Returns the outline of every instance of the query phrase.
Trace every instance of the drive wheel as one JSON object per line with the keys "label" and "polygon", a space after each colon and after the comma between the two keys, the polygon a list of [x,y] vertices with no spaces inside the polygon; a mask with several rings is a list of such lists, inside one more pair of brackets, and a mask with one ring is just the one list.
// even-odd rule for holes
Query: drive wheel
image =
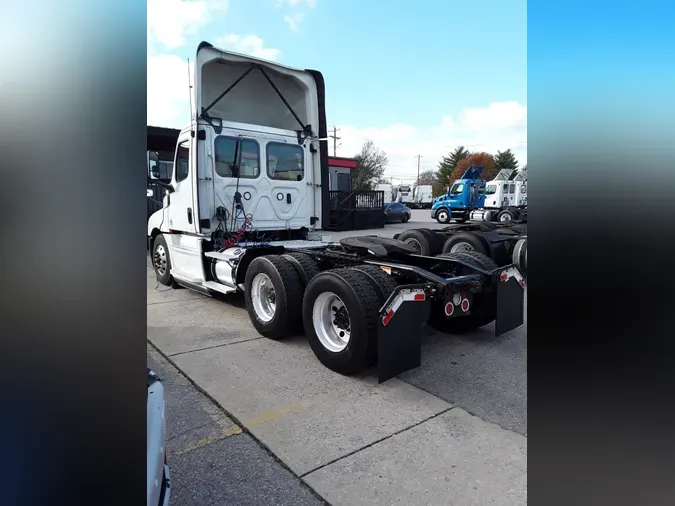
{"label": "drive wheel", "polygon": [[462,251],[476,251],[482,254],[487,255],[488,250],[482,237],[469,232],[459,232],[449,237],[445,242],[442,249],[443,253],[454,253]]}
{"label": "drive wheel", "polygon": [[417,254],[427,256],[433,256],[438,252],[437,243],[432,232],[426,229],[410,229],[403,232],[397,236],[397,239],[411,245],[415,249]]}
{"label": "drive wheel", "polygon": [[319,274],[311,280],[305,292],[302,315],[309,344],[317,357],[324,366],[338,373],[348,375],[361,372],[372,364],[376,357],[377,333],[377,320],[380,302],[380,298],[369,277],[364,273],[354,269],[333,269]]}
{"label": "drive wheel", "polygon": [[301,280],[294,266],[285,258],[275,255],[269,255],[256,258],[252,261],[247,270],[245,280],[245,297],[248,313],[253,325],[260,334],[271,339],[280,339],[292,335],[296,329],[296,324],[301,315],[302,299],[303,293]]}

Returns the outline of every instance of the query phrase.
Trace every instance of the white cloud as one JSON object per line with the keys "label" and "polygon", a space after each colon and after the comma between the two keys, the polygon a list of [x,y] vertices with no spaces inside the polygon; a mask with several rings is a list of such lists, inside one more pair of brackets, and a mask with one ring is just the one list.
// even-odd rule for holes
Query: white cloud
{"label": "white cloud", "polygon": [[244,54],[259,58],[273,61],[277,59],[281,52],[279,49],[266,47],[263,39],[256,35],[252,34],[246,35],[229,34],[217,39],[215,45],[223,49],[229,49]]}
{"label": "white cloud", "polygon": [[190,94],[189,83],[193,82],[191,75],[188,82],[188,62],[175,55],[165,54],[160,54],[148,59],[147,72],[147,118],[148,124],[153,126],[181,128],[190,122]]}
{"label": "white cloud", "polygon": [[[181,128],[190,121],[190,100],[189,83],[193,83],[193,77],[188,82],[188,61],[173,54],[162,53],[158,55],[148,57],[147,72],[147,112],[148,124],[154,126]],[[215,46],[268,60],[274,60],[281,54],[280,50],[265,46],[263,39],[253,34],[247,35],[229,34],[215,41]],[[193,70],[191,65],[190,72]]]}
{"label": "white cloud", "polygon": [[293,32],[297,32],[298,26],[304,17],[304,13],[297,13],[292,16],[288,15],[284,16],[284,21],[288,24],[291,31]]}
{"label": "white cloud", "polygon": [[147,7],[147,18],[149,46],[156,40],[167,49],[174,49],[187,44],[187,37],[192,35],[212,21],[216,15],[226,13],[228,6],[228,0],[148,0]]}
{"label": "white cloud", "polygon": [[[384,175],[393,176],[395,181],[403,179],[413,183],[417,174],[417,155],[422,154],[421,171],[435,169],[442,157],[458,146],[463,145],[470,151],[484,151],[494,154],[499,150],[503,151],[510,148],[517,158],[521,166],[527,163],[527,107],[516,102],[495,102],[483,108],[467,108],[457,114],[456,119],[449,115],[440,117],[436,125],[421,127],[400,123],[387,126],[360,129],[350,125],[338,125],[342,146],[337,149],[338,156],[352,156],[359,151],[364,141],[369,139],[386,152],[390,162]],[[332,141],[328,142],[332,155]]]}
{"label": "white cloud", "polygon": [[[527,107],[516,102],[495,102],[483,108],[466,108],[454,116],[448,115],[439,117],[435,125],[415,126],[401,122],[381,127],[359,128],[346,124],[338,125],[341,146],[337,150],[338,156],[352,156],[357,153],[365,140],[369,139],[386,152],[390,163],[384,174],[413,183],[417,173],[417,154],[423,154],[421,165],[422,170],[435,169],[442,156],[461,144],[471,151],[485,151],[495,154],[499,150],[511,148],[521,165],[527,164]],[[180,128],[189,122],[188,64],[186,60],[172,54],[160,54],[148,59],[148,125]],[[229,42],[238,51],[261,57],[275,57],[279,54],[278,50],[265,47],[263,40],[254,35],[245,36],[229,35],[223,42]],[[328,142],[332,155],[332,142]]]}

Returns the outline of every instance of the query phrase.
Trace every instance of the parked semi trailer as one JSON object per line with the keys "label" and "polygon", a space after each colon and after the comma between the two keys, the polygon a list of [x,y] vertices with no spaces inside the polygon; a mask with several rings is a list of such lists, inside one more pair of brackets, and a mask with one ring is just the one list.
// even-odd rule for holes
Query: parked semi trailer
{"label": "parked semi trailer", "polygon": [[170,287],[185,287],[207,295],[243,293],[251,323],[260,334],[271,339],[283,339],[303,330],[316,357],[327,367],[341,374],[356,374],[376,363],[380,382],[421,364],[420,329],[427,322],[443,332],[465,332],[494,322],[496,336],[523,324],[524,277],[514,264],[499,266],[488,256],[474,250],[422,255],[409,241],[369,236],[342,239],[338,244],[322,241],[321,223],[329,217],[328,179],[328,155],[324,81],[319,71],[296,69],[214,48],[204,41],[196,51],[191,121],[179,134],[171,183],[162,183],[166,190],[162,208],[148,220],[148,241],[158,282]]}
{"label": "parked semi trailer", "polygon": [[414,187],[414,194],[412,202],[407,206],[417,209],[430,209],[432,205],[433,201],[433,190],[432,185],[420,185]]}
{"label": "parked semi trailer", "polygon": [[430,216],[440,223],[448,223],[452,220],[458,223],[464,223],[470,219],[476,220],[505,222],[514,220],[521,221],[527,221],[527,175],[525,171],[502,170],[492,181],[487,182],[481,177],[482,167],[470,166],[462,177],[454,181],[450,186],[447,193],[434,199]]}

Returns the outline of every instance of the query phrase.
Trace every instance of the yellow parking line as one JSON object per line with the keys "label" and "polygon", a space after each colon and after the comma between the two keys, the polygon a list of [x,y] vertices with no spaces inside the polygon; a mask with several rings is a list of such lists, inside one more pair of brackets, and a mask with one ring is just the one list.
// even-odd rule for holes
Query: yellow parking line
{"label": "yellow parking line", "polygon": [[327,395],[319,395],[307,400],[294,404],[284,406],[271,410],[263,412],[253,417],[241,421],[245,427],[257,426],[261,424],[278,420],[289,414],[299,413],[309,409],[330,397]]}
{"label": "yellow parking line", "polygon": [[238,434],[242,434],[242,429],[236,425],[232,425],[221,430],[221,432],[213,436],[206,437],[190,443],[182,449],[169,453],[172,456],[182,455],[189,452],[212,444],[216,442]]}
{"label": "yellow parking line", "polygon": [[[320,395],[311,399],[294,404],[284,406],[271,410],[263,412],[255,416],[242,420],[242,424],[246,427],[252,427],[281,419],[287,415],[301,412],[309,409],[330,397],[327,395]],[[171,452],[170,456],[182,455],[192,451],[212,444],[216,442],[238,434],[242,434],[242,429],[237,425],[232,425],[225,428],[219,433],[213,436],[206,437],[190,443],[183,448],[179,450]]]}

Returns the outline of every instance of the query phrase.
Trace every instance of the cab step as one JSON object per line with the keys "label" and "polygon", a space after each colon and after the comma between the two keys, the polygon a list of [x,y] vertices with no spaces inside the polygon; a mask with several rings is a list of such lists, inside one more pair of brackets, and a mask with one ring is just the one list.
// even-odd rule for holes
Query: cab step
{"label": "cab step", "polygon": [[213,281],[208,281],[201,283],[202,286],[210,290],[216,291],[223,294],[229,294],[237,292],[237,289],[229,287],[217,282]]}

